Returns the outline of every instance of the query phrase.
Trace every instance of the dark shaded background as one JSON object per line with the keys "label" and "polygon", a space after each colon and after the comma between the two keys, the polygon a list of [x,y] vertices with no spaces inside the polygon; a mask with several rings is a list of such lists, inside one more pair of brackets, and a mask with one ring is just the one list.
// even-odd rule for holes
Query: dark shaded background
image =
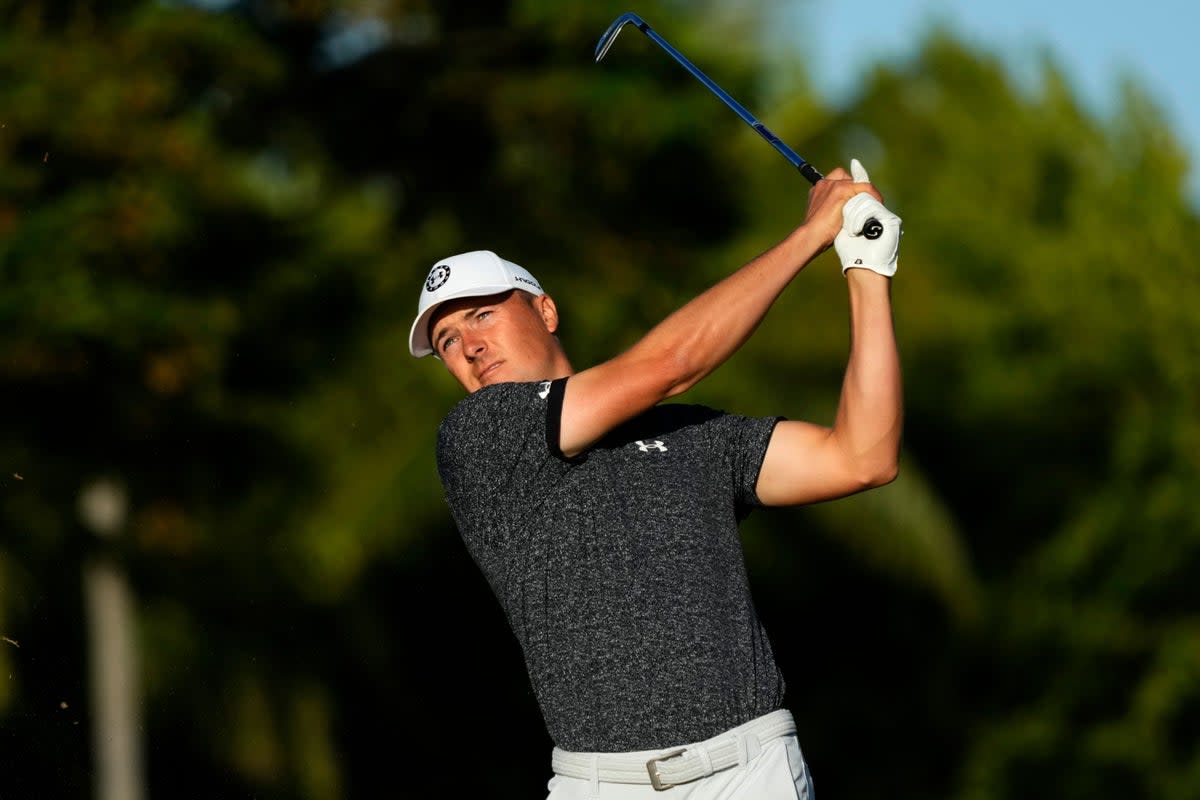
{"label": "dark shaded background", "polygon": [[[0,799],[98,797],[96,642],[87,625],[102,615],[82,576],[100,564],[129,588],[147,797],[328,800],[368,795],[543,797],[550,751],[513,636],[450,523],[432,457],[435,426],[461,393],[436,362],[410,359],[405,344],[421,280],[441,255],[492,248],[536,273],[560,303],[568,351],[579,368],[614,354],[678,305],[782,237],[803,218],[808,184],[696,81],[635,30],[624,34],[601,67],[591,60],[597,37],[624,8],[603,3],[254,2],[200,5],[131,2],[0,4],[0,573]],[[823,798],[1200,797],[1200,455],[1200,275],[1196,210],[1185,201],[1186,159],[1155,106],[1131,86],[1112,120],[1091,118],[1051,60],[1036,91],[1019,89],[994,58],[933,29],[912,62],[879,65],[842,108],[820,102],[795,56],[757,48],[764,11],[658,0],[637,11],[796,149],[825,170],[859,156],[906,225],[894,296],[905,371],[907,419],[901,479],[885,488],[827,505],[755,513],[743,527],[747,561]],[[835,257],[824,255],[796,281],[746,347],[685,399],[744,413],[831,420],[847,349],[845,291]],[[117,501],[108,519],[83,510],[95,497]]]}

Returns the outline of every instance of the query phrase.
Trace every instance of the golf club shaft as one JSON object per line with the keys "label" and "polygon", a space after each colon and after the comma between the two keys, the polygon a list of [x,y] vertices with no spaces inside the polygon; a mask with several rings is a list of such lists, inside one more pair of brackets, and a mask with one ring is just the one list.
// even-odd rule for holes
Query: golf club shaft
{"label": "golf club shaft", "polygon": [[700,70],[681,53],[664,39],[645,22],[640,22],[637,26],[727,105],[779,152],[814,185],[824,176],[808,162],[800,156],[771,131],[743,106]]}
{"label": "golf club shaft", "polygon": [[[602,59],[625,24],[633,24],[657,44],[710,90],[779,152],[811,183],[815,184],[823,178],[822,174],[781,140],[743,106],[693,64],[681,53],[664,39],[636,14],[626,13],[615,20],[598,43],[596,50],[596,61]],[[862,230],[863,235],[875,240],[882,232],[882,225],[873,218],[867,221]]]}

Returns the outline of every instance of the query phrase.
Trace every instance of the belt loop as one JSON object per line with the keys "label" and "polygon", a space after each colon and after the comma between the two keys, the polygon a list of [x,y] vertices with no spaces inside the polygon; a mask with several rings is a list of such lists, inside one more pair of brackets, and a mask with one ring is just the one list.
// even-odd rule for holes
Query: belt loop
{"label": "belt loop", "polygon": [[745,735],[746,745],[747,760],[752,760],[758,756],[762,751],[762,742],[758,735],[753,733],[750,733]]}
{"label": "belt loop", "polygon": [[706,747],[701,746],[687,752],[696,752],[697,753],[703,765],[704,772],[704,776],[713,775],[714,769],[710,755]]}
{"label": "belt loop", "polygon": [[592,798],[600,798],[599,754],[592,754],[591,761],[591,774],[590,779]]}
{"label": "belt loop", "polygon": [[736,736],[738,765],[740,767],[744,767],[762,751],[762,746],[761,741],[758,736],[752,733],[745,734]]}

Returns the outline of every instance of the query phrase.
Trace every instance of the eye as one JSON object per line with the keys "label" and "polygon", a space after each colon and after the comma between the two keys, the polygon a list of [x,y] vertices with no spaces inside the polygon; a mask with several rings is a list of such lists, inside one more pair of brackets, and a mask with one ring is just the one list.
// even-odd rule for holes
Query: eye
{"label": "eye", "polygon": [[457,337],[448,336],[443,339],[440,348],[443,353],[448,351],[448,350],[453,343],[457,342]]}

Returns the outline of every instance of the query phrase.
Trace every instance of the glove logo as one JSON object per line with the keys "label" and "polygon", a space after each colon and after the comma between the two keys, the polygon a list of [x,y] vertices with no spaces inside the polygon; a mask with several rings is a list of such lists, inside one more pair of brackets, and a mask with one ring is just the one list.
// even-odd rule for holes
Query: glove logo
{"label": "glove logo", "polygon": [[856,258],[853,263],[856,265],[860,265],[864,263],[863,262],[861,258]]}
{"label": "glove logo", "polygon": [[429,274],[425,283],[425,288],[427,292],[432,292],[444,285],[450,278],[451,270],[449,265],[442,264],[434,267]]}

